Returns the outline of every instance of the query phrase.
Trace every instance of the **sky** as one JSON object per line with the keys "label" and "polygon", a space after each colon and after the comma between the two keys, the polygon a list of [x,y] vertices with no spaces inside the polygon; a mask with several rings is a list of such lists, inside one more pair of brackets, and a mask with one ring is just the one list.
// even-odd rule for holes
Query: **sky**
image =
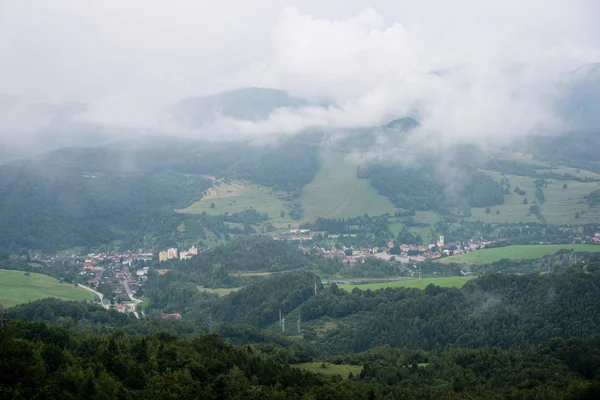
{"label": "sky", "polygon": [[169,1],[147,0],[81,0],[27,1],[0,0],[0,134],[15,141],[29,133],[67,120],[142,131],[180,132],[174,122],[164,118],[164,108],[179,100],[247,86],[279,88],[309,99],[333,101],[338,107],[311,107],[300,110],[280,109],[263,122],[222,120],[194,134],[203,135],[209,130],[255,135],[279,132],[292,133],[311,126],[349,127],[376,125],[396,116],[417,115],[422,124],[418,140],[431,140],[444,144],[459,141],[500,144],[531,133],[561,129],[562,122],[555,112],[555,104],[567,75],[578,66],[600,61],[600,27],[594,19],[600,12],[600,2],[593,0],[447,0],[371,0],[289,1],[271,0],[187,0]]}

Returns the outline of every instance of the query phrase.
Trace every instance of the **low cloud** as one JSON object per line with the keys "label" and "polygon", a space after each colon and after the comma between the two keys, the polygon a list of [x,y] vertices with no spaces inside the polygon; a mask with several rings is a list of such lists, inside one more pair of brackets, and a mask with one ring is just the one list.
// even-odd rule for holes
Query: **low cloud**
{"label": "low cloud", "polygon": [[273,113],[268,120],[255,123],[244,121],[222,121],[230,129],[257,134],[268,132],[292,132],[315,126],[342,128],[374,126],[402,116],[416,116],[422,125],[410,138],[415,144],[426,143],[441,146],[465,142],[480,145],[502,145],[529,134],[557,132],[565,128],[556,107],[561,95],[560,86],[573,68],[595,60],[598,54],[593,48],[567,37],[558,42],[549,41],[541,31],[538,36],[528,37],[517,29],[501,32],[491,31],[471,32],[473,37],[463,42],[451,31],[439,33],[444,37],[430,39],[421,25],[405,26],[398,22],[386,23],[383,17],[372,8],[346,19],[324,19],[300,14],[296,9],[286,8],[273,32],[272,52],[266,61],[247,72],[249,76],[261,78],[268,84],[286,88],[299,95],[330,98],[339,106],[330,108],[280,109]]}
{"label": "low cloud", "polygon": [[[408,139],[417,146],[424,143],[441,147],[463,142],[481,145],[501,145],[530,134],[551,133],[566,128],[556,109],[571,71],[587,63],[600,61],[600,30],[592,17],[600,13],[597,2],[586,0],[573,1],[511,0],[482,2],[473,0],[437,1],[332,0],[326,7],[320,1],[297,1],[261,0],[252,4],[235,0],[195,2],[131,1],[124,7],[121,1],[84,2],[61,0],[53,3],[37,2],[37,8],[10,1],[0,5],[0,75],[4,81],[0,91],[30,99],[32,103],[68,104],[83,103],[86,107],[60,120],[62,124],[91,124],[131,130],[222,138],[254,137],[275,133],[294,133],[312,127],[342,130],[377,125],[402,116],[414,116],[422,125]],[[314,101],[314,105],[326,99],[331,105],[276,109],[265,121],[247,121],[221,117],[198,129],[181,126],[165,112],[170,104],[185,98],[248,86],[279,88]],[[20,140],[14,132],[38,131],[57,123],[53,115],[42,113],[29,118],[30,107],[0,104],[0,130],[4,139]]]}

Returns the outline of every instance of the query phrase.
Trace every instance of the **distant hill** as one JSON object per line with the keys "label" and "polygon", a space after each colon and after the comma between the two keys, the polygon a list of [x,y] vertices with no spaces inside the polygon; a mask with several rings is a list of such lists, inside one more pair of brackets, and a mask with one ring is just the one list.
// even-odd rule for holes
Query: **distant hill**
{"label": "distant hill", "polygon": [[222,116],[239,120],[259,121],[267,119],[269,115],[277,109],[282,107],[297,108],[306,106],[310,104],[307,100],[289,95],[286,91],[276,89],[251,87],[234,90],[208,96],[188,98],[173,105],[169,110],[173,118],[191,127],[197,127],[214,120],[216,116]]}
{"label": "distant hill", "polygon": [[563,89],[563,98],[559,103],[560,111],[570,129],[575,130],[591,131],[600,133],[600,99],[600,63],[590,63],[576,69],[569,74],[566,85]]}
{"label": "distant hill", "polygon": [[410,131],[419,127],[420,123],[416,120],[412,118],[408,117],[403,118],[395,119],[384,125],[383,128],[388,131],[394,130],[402,132]]}
{"label": "distant hill", "polygon": [[25,99],[0,93],[0,164],[23,158],[28,158],[49,151],[67,147],[87,147],[103,145],[115,140],[121,140],[139,134],[127,129],[109,127],[78,120],[79,115],[86,111],[88,106],[83,103],[54,104],[50,103],[30,103]]}
{"label": "distant hill", "polygon": [[[261,185],[293,193],[314,178],[318,167],[314,145],[286,139],[268,146],[255,146],[249,143],[216,143],[194,140],[168,139],[133,141],[95,148],[66,148],[46,153],[36,157],[0,166],[0,248],[12,247],[13,251],[20,248],[52,250],[76,246],[96,246],[110,243],[117,240],[126,247],[176,235],[177,242],[189,234],[197,240],[205,235],[205,229],[226,233],[228,229],[221,219],[177,214],[174,209],[185,208],[202,197],[204,191],[210,187],[212,180],[203,175],[214,175],[251,180]],[[176,245],[176,242],[156,242],[158,246]],[[195,230],[177,229],[183,223],[189,228],[196,226]]]}

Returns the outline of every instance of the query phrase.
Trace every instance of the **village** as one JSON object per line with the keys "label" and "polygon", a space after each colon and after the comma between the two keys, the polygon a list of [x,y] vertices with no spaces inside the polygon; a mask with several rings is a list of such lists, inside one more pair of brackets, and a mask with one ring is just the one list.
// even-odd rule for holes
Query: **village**
{"label": "village", "polygon": [[[275,240],[298,242],[301,249],[328,257],[337,259],[344,264],[355,265],[362,263],[368,258],[411,264],[423,262],[448,256],[462,254],[481,249],[494,242],[471,240],[465,243],[445,243],[445,236],[440,236],[438,241],[427,245],[403,244],[396,244],[390,240],[385,246],[365,247],[357,248],[351,247],[319,246],[315,245],[310,246],[317,236],[325,237],[326,231],[312,231],[308,229],[294,229],[285,234],[277,236]],[[336,239],[345,235],[326,235],[330,239]],[[344,236],[357,237],[356,233]]]}
{"label": "village", "polygon": [[[201,253],[197,247],[192,246],[186,250],[173,248],[160,251],[156,249],[118,252],[103,252],[83,254],[78,253],[47,255],[37,254],[30,257],[31,262],[66,262],[79,268],[78,279],[80,286],[95,293],[102,305],[108,309],[112,308],[123,313],[131,313],[137,317],[143,316],[141,299],[134,297],[146,279],[151,267],[158,263],[188,260]],[[292,229],[287,232],[274,236],[274,240],[284,241],[295,244],[303,251],[334,259],[344,264],[359,267],[369,259],[373,259],[413,266],[420,263],[449,256],[467,253],[481,249],[495,242],[472,239],[463,243],[446,243],[444,236],[440,236],[436,242],[427,245],[401,244],[390,241],[384,246],[365,247],[339,246],[324,244],[322,238],[335,239],[357,236],[355,234],[341,235],[329,235],[324,231],[313,231],[309,229]],[[600,244],[600,233],[596,233],[588,242]],[[161,318],[180,319],[179,314],[162,314]],[[169,269],[158,269],[158,273],[166,273]]]}

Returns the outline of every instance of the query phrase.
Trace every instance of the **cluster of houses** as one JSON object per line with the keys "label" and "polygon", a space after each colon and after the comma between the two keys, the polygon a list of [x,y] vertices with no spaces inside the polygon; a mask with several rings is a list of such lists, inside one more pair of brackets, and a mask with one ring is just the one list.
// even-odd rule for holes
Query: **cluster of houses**
{"label": "cluster of houses", "polygon": [[82,264],[81,270],[79,274],[83,279],[87,278],[87,285],[92,289],[100,291],[104,296],[103,302],[106,308],[112,307],[123,313],[130,312],[138,316],[134,306],[140,301],[133,297],[147,278],[149,263],[154,260],[153,252],[140,251],[136,252],[130,251],[118,254],[103,253],[80,255],[75,254],[70,256],[71,262]]}
{"label": "cluster of houses", "polygon": [[[591,241],[596,244],[600,244],[600,232],[594,234],[594,237],[591,238]],[[581,241],[581,243],[585,243],[585,241]]]}
{"label": "cluster of houses", "polygon": [[[328,257],[338,259],[344,264],[353,265],[364,263],[366,259],[371,258],[386,261],[395,261],[403,263],[420,263],[427,260],[436,259],[446,256],[461,254],[480,249],[491,243],[490,241],[479,241],[471,240],[466,243],[445,243],[444,236],[440,236],[438,242],[427,245],[403,244],[396,245],[390,241],[384,247],[362,248],[347,247],[337,248],[334,246],[324,247],[314,246],[311,248],[312,252]],[[307,230],[297,232],[303,234],[302,239],[312,238],[315,234],[323,235],[323,232],[311,232]],[[287,236],[278,240],[300,240],[297,236]],[[300,241],[300,248],[307,252]]]}

